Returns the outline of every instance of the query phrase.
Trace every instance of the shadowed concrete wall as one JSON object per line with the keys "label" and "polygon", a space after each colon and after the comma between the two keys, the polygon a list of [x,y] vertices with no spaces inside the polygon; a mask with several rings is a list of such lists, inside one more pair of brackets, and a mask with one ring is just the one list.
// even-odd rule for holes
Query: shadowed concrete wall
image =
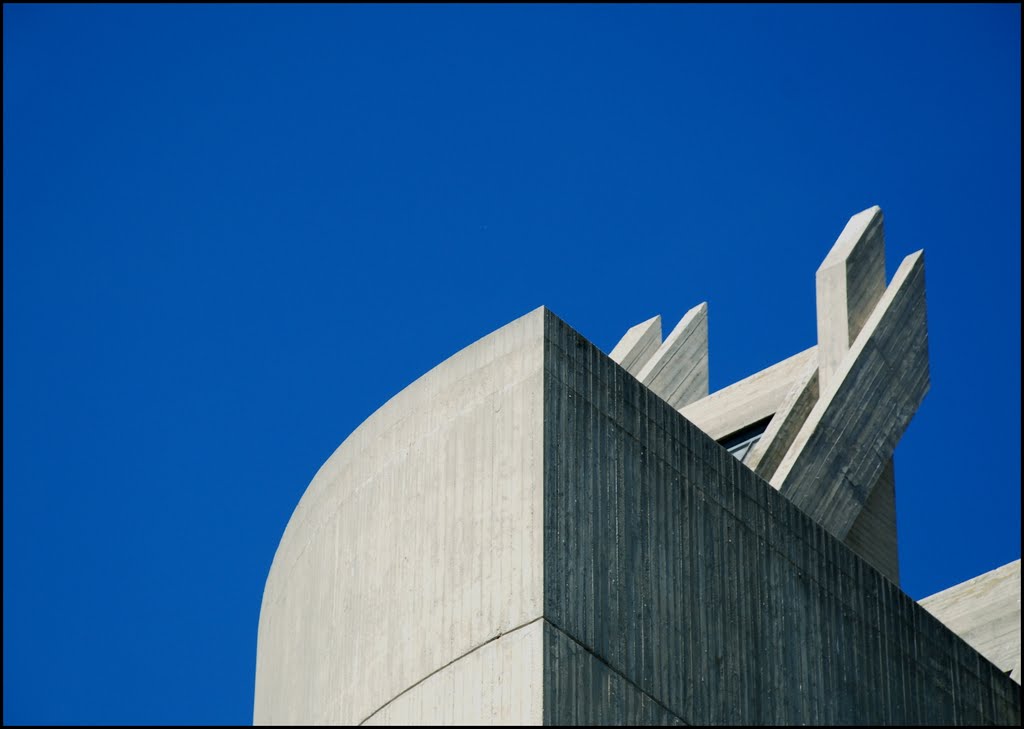
{"label": "shadowed concrete wall", "polygon": [[[663,401],[557,318],[549,314],[545,358],[545,469],[544,618],[600,664],[675,717],[690,724],[1020,723],[1019,687],[894,585]],[[600,721],[600,717],[579,713],[593,689],[575,661],[545,656],[545,718]],[[551,705],[554,696],[567,698],[570,708]]]}
{"label": "shadowed concrete wall", "polygon": [[[415,685],[421,685],[394,710],[399,721],[410,715],[402,707],[417,698],[422,720],[452,721],[473,717],[473,709],[451,705],[478,705],[512,723],[540,721],[540,680],[530,667],[531,655],[540,655],[540,631],[533,640],[502,641],[502,665],[518,665],[522,670],[509,671],[497,697],[480,698],[481,684],[459,684],[453,674],[473,675],[454,663],[461,658],[479,665],[492,651],[473,652],[488,642],[542,616],[542,392],[543,312],[539,309],[488,336],[444,362],[391,399],[353,432],[317,473],[292,516],[276,554],[265,589],[259,624],[254,720],[256,724],[297,723],[351,724],[363,721]],[[442,668],[453,675],[419,683]],[[443,693],[443,698],[425,696],[432,688]]]}

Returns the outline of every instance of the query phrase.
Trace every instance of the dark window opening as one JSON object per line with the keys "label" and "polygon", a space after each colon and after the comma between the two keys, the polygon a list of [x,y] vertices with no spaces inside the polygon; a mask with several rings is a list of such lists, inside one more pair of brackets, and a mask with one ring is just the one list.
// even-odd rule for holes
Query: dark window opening
{"label": "dark window opening", "polygon": [[718,440],[718,443],[724,447],[739,460],[742,461],[753,445],[760,440],[774,415],[762,419]]}

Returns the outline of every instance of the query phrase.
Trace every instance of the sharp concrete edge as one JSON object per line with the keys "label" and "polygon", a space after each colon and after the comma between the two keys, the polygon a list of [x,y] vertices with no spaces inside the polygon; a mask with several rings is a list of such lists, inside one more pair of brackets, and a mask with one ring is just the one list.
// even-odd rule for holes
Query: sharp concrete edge
{"label": "sharp concrete edge", "polygon": [[718,440],[766,417],[770,417],[784,407],[794,383],[800,380],[808,366],[815,370],[817,366],[817,347],[807,349],[696,401],[680,409],[681,414],[714,439]]}
{"label": "sharp concrete edge", "polygon": [[907,256],[829,385],[821,395],[770,482],[837,537],[843,540],[869,497],[872,488],[929,388],[923,250]]}
{"label": "sharp concrete edge", "polygon": [[819,379],[822,390],[828,387],[833,374],[844,359],[847,352],[886,289],[885,278],[885,253],[883,215],[879,207],[875,206],[852,216],[816,273],[816,301],[819,356]]}
{"label": "sharp concrete edge", "polygon": [[1021,631],[1020,586],[1021,563],[1019,559],[923,599],[919,601],[922,606],[1003,671],[1020,684],[1020,635]]}
{"label": "sharp concrete edge", "polygon": [[779,408],[770,421],[760,440],[753,445],[743,461],[746,465],[767,481],[770,481],[773,474],[792,444],[796,436],[818,399],[818,372],[817,357],[805,361],[803,369]]}
{"label": "sharp concrete edge", "polygon": [[657,315],[645,321],[630,328],[610,353],[610,358],[619,364],[635,377],[658,349],[662,342],[661,316]]}
{"label": "sharp concrete edge", "polygon": [[677,409],[708,395],[708,367],[707,303],[703,302],[687,312],[636,377],[642,383]]}

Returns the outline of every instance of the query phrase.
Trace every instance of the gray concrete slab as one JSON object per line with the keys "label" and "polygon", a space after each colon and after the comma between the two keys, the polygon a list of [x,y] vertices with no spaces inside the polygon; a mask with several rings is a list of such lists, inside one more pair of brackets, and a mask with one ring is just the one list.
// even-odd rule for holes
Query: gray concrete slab
{"label": "gray concrete slab", "polygon": [[1020,684],[1021,640],[1021,562],[1019,559],[921,600],[920,604],[1004,672],[1011,673],[1014,680]]}

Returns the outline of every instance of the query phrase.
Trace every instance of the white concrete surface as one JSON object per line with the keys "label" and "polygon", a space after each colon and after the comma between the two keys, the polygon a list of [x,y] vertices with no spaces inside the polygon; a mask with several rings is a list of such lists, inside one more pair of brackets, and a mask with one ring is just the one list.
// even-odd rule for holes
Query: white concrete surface
{"label": "white concrete surface", "polygon": [[[438,670],[463,658],[446,676],[498,666],[483,660],[497,645],[466,661],[472,651],[542,615],[543,565],[543,393],[544,309],[538,309],[464,349],[401,391],[356,429],[318,471],[291,517],[273,562],[264,593],[258,636],[254,724],[353,724],[363,721]],[[460,684],[468,693],[449,695],[450,702],[500,706],[501,717],[515,723],[535,721],[541,683],[533,675],[510,673],[503,680],[528,684],[506,687],[499,677],[478,676],[477,684]],[[515,698],[514,704],[478,695],[482,684]],[[392,712],[430,691],[425,683]],[[527,651],[508,660],[529,660]]]}
{"label": "white concrete surface", "polygon": [[819,376],[819,384],[822,390],[826,389],[840,364],[885,290],[885,256],[883,214],[878,205],[852,216],[816,273],[816,286]]}
{"label": "white concrete surface", "polygon": [[766,417],[770,417],[782,407],[789,391],[808,367],[816,369],[817,351],[815,346],[801,352],[681,408],[680,413],[714,439],[718,440]]}
{"label": "white concrete surface", "polygon": [[1020,683],[1021,641],[1021,560],[1012,562],[923,599],[918,603],[1004,672],[1009,672],[1014,680]]}
{"label": "white concrete surface", "polygon": [[630,328],[613,349],[609,356],[613,360],[635,376],[639,373],[658,349],[662,342],[661,315],[656,316]]}
{"label": "white concrete surface", "polygon": [[637,375],[637,379],[675,408],[679,409],[707,395],[709,386],[708,354],[707,305],[705,301],[688,311]]}
{"label": "white concrete surface", "polygon": [[540,619],[485,644],[428,677],[383,707],[364,722],[369,726],[447,725],[541,725],[543,721],[543,677],[544,621]]}

